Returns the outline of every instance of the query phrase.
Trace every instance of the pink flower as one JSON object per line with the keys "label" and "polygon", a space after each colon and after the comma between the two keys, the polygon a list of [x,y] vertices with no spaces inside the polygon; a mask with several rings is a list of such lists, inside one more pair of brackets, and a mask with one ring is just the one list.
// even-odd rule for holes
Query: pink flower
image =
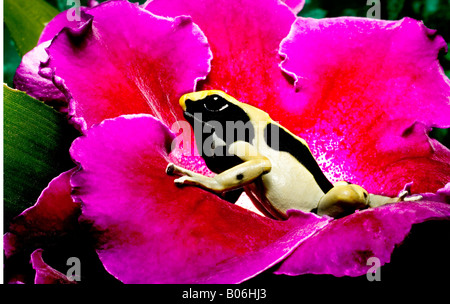
{"label": "pink flower", "polygon": [[[276,265],[276,273],[294,275],[307,273],[357,276],[367,274],[367,258],[376,256],[383,264],[389,262],[394,247],[402,242],[413,224],[432,219],[449,219],[450,213],[448,184],[450,173],[450,151],[427,135],[431,127],[449,127],[449,107],[450,85],[437,60],[438,53],[446,47],[442,38],[416,20],[385,21],[353,18],[342,18],[318,20],[298,18],[283,4],[276,1],[175,0],[169,1],[153,0],[140,7],[124,1],[109,2],[83,11],[81,21],[70,25],[60,14],[47,27],[36,49],[26,55],[16,75],[16,84],[24,84],[21,88],[43,100],[65,100],[69,119],[85,134],[74,142],[70,152],[80,169],[60,175],[45,189],[36,205],[20,215],[5,238],[7,258],[21,250],[30,235],[58,235],[80,228],[71,226],[81,208],[80,223],[89,223],[99,259],[108,272],[124,283],[234,283],[246,280]],[[180,95],[197,89],[220,89],[242,101],[266,110],[271,117],[307,141],[323,170],[331,181],[347,180],[361,185],[372,193],[396,196],[407,183],[413,182],[412,193],[428,193],[422,202],[394,204],[358,212],[338,220],[293,210],[285,222],[261,216],[197,188],[177,188],[164,170],[169,161],[200,172],[207,172],[203,160],[170,148],[175,136],[169,129],[182,117],[178,102]],[[34,253],[34,265],[39,274],[49,273],[38,252]],[[35,83],[45,83],[46,92],[39,90]],[[46,245],[42,237],[33,249]],[[49,219],[39,223],[32,219],[42,217]]]}

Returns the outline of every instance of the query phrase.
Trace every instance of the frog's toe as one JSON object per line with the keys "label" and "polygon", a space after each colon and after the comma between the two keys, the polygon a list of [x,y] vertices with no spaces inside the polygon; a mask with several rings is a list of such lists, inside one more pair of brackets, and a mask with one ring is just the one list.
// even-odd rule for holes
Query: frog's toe
{"label": "frog's toe", "polygon": [[407,196],[402,200],[405,201],[419,201],[423,199],[423,196],[418,194],[413,195]]}
{"label": "frog's toe", "polygon": [[404,199],[410,195],[410,189],[409,187],[405,187],[405,189],[400,192],[397,197],[400,200],[398,201],[403,201]]}
{"label": "frog's toe", "polygon": [[188,176],[183,176],[174,180],[175,185],[180,186],[184,185],[191,184],[194,182],[193,179]]}
{"label": "frog's toe", "polygon": [[411,194],[411,187],[412,183],[410,183],[405,186],[405,188],[398,194],[397,199],[399,201],[418,201],[422,199],[424,197],[418,194]]}
{"label": "frog's toe", "polygon": [[169,163],[166,168],[166,174],[170,175],[174,175],[175,171],[175,165],[173,163]]}

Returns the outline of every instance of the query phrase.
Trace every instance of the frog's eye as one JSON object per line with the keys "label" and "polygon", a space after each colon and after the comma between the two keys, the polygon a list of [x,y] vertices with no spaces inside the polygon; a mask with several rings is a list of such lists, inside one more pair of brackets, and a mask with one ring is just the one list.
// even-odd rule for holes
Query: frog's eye
{"label": "frog's eye", "polygon": [[227,101],[223,98],[217,95],[213,95],[211,96],[205,100],[204,104],[203,104],[205,109],[210,112],[217,112],[221,111],[225,109],[229,106]]}

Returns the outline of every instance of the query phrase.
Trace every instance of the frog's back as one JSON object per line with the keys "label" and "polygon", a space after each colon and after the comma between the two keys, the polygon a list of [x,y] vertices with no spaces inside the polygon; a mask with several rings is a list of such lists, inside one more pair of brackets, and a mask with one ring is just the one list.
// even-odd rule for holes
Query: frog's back
{"label": "frog's back", "polygon": [[254,199],[258,198],[259,203],[267,208],[274,208],[276,212],[282,215],[289,209],[293,208],[305,211],[310,211],[316,207],[321,197],[330,190],[333,186],[324,175],[309,149],[305,141],[290,132],[275,122],[271,121],[262,128],[257,128],[254,145],[256,145],[259,152],[270,160],[272,167],[270,172],[261,177],[260,181],[246,188],[247,193]]}

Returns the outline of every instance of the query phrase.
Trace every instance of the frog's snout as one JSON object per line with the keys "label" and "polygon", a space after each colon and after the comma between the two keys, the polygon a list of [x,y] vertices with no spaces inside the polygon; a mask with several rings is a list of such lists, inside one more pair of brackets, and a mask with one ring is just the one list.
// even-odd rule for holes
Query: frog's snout
{"label": "frog's snout", "polygon": [[201,91],[193,92],[185,94],[180,98],[179,103],[184,112],[185,112],[187,107],[190,102],[194,102],[198,101],[203,100],[209,96],[212,95],[218,95],[223,97],[227,97],[228,95],[222,91],[218,90],[205,90]]}
{"label": "frog's snout", "polygon": [[179,103],[184,112],[185,111],[189,102],[192,102],[204,99],[207,95],[207,92],[209,91],[200,91],[198,92],[193,92],[185,94],[180,98]]}
{"label": "frog's snout", "polygon": [[186,94],[185,94],[180,98],[179,102],[179,106],[180,105],[184,113],[186,110],[186,100],[190,99],[189,98],[190,93]]}

